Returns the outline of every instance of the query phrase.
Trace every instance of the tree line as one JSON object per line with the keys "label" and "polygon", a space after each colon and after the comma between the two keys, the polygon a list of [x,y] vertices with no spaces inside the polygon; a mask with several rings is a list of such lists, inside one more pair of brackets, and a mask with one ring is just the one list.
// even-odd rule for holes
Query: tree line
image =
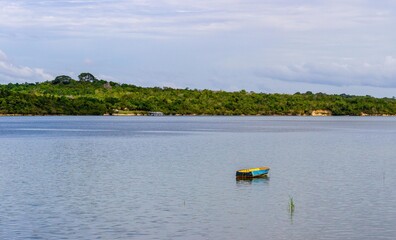
{"label": "tree line", "polygon": [[324,110],[334,115],[396,115],[396,98],[375,98],[370,96],[334,95],[310,92],[290,94],[273,94],[249,92],[243,90],[235,92],[189,89],[177,89],[165,87],[141,87],[130,84],[121,84],[98,79],[90,73],[81,73],[76,80],[64,75],[56,77],[53,81],[30,83],[12,83],[0,85],[0,114],[43,115],[102,115],[107,114],[161,112],[167,115],[300,115],[310,115],[317,110]]}

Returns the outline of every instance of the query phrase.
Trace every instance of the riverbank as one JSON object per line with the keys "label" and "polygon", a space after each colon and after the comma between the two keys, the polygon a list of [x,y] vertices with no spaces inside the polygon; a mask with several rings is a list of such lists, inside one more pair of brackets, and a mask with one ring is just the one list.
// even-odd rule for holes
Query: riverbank
{"label": "riverbank", "polygon": [[316,93],[311,92],[290,94],[262,93],[248,92],[244,90],[236,92],[190,89],[176,89],[165,87],[141,87],[129,84],[120,84],[94,78],[90,81],[79,81],[63,76],[51,81],[32,84],[28,83],[0,85],[0,112],[6,115],[110,115],[142,116],[159,113],[169,116],[192,116],[196,115],[211,116],[320,116],[389,116],[396,115],[396,98],[376,98],[369,96],[356,96],[344,94],[338,95],[334,94]]}
{"label": "riverbank", "polygon": [[396,115],[383,114],[381,115],[370,115],[366,114],[362,115],[243,115],[245,114],[239,115],[223,115],[191,114],[172,114],[168,115],[154,116],[147,114],[138,114],[131,113],[127,114],[114,114],[92,115],[73,115],[55,114],[49,115],[51,114],[36,114],[38,115],[32,114],[0,114],[0,117],[24,117],[47,116],[104,116],[113,117],[111,116],[120,117],[140,117],[144,116],[159,117],[163,116],[164,117],[184,117],[182,116],[189,117],[196,116],[209,117],[207,116],[219,117],[223,116],[224,117],[233,117],[231,116],[240,117],[252,117],[256,116],[271,117],[340,117],[344,116],[359,117],[396,117]]}

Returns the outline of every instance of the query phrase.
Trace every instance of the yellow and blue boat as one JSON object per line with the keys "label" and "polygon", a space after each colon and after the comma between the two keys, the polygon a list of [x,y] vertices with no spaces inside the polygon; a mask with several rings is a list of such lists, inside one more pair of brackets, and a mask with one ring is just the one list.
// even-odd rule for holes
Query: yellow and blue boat
{"label": "yellow and blue boat", "polygon": [[236,177],[239,178],[253,178],[262,177],[267,175],[270,169],[269,167],[263,166],[265,167],[251,168],[247,169],[243,169],[236,171]]}

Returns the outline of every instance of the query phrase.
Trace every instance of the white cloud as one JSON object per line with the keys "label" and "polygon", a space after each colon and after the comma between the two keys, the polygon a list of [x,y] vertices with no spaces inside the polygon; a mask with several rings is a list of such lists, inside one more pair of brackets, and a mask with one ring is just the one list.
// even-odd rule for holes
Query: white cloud
{"label": "white cloud", "polygon": [[296,64],[263,67],[256,71],[256,76],[266,78],[274,79],[288,82],[301,83],[321,84],[335,86],[360,86],[383,87],[396,87],[396,58],[392,56],[388,56],[383,59],[375,62],[361,61],[354,59],[341,59],[337,61],[328,62],[308,62]]}
{"label": "white cloud", "polygon": [[23,66],[17,66],[11,63],[7,56],[4,52],[0,50],[0,82],[6,83],[11,82],[32,82],[37,81],[50,80],[54,77],[47,73],[41,68],[34,68]]}
{"label": "white cloud", "polygon": [[7,60],[7,56],[1,49],[0,51],[0,61],[3,61]]}
{"label": "white cloud", "polygon": [[[102,72],[124,81],[148,83],[153,86],[163,83],[192,88],[213,87],[227,89],[247,88],[264,85],[264,81],[269,80],[264,89],[271,89],[271,83],[285,88],[292,85],[314,85],[322,87],[366,86],[395,87],[396,51],[394,41],[396,33],[393,29],[396,22],[396,1],[347,0],[201,0],[18,0],[0,0],[0,38],[2,49],[15,56],[40,65],[54,72],[78,72],[83,71]],[[43,70],[13,65],[4,53],[0,52],[0,77],[8,81],[46,79],[48,74]]]}
{"label": "white cloud", "polygon": [[94,61],[90,58],[85,58],[83,61],[84,65],[93,65],[94,63]]}
{"label": "white cloud", "polygon": [[223,0],[219,1],[167,0],[142,0],[128,1],[124,0],[110,1],[70,1],[65,0],[53,1],[12,1],[8,0],[0,2],[0,27],[23,30],[27,29],[43,32],[48,36],[52,34],[78,36],[107,35],[111,33],[127,36],[136,36],[140,35],[153,36],[174,36],[199,33],[238,30],[249,28],[263,29],[271,28],[289,31],[304,31],[326,29],[343,29],[372,26],[389,22],[393,19],[391,11],[385,6],[373,8],[363,1],[256,1]]}

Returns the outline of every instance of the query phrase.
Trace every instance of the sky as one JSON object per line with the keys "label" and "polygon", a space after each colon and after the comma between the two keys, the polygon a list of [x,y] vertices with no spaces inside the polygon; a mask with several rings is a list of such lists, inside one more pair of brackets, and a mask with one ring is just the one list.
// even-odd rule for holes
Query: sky
{"label": "sky", "polygon": [[101,79],[143,86],[151,86],[232,91],[244,90],[267,93],[321,92],[331,94],[371,95],[377,97],[392,97],[396,95],[396,0],[240,0],[151,0],[0,0],[0,84],[12,82],[39,82],[53,79],[60,75],[68,75],[76,79],[81,72],[89,72]]}

